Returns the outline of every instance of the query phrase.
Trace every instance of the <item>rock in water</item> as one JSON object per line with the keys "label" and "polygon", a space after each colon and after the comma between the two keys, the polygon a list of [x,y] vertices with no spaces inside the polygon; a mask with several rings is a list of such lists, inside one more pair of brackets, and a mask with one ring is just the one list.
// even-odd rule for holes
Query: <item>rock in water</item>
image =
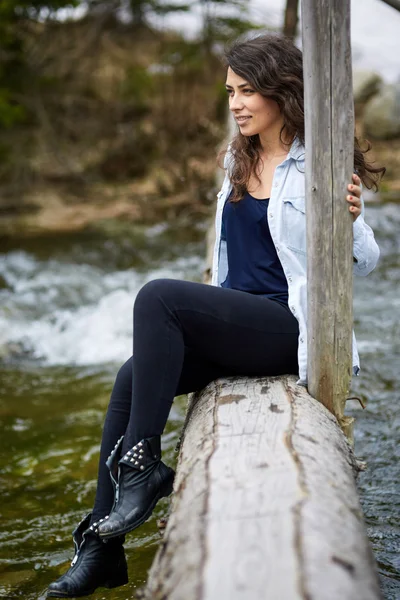
{"label": "rock in water", "polygon": [[355,71],[353,75],[353,88],[354,100],[356,104],[364,104],[373,96],[378,93],[382,83],[382,79],[378,73],[371,71]]}

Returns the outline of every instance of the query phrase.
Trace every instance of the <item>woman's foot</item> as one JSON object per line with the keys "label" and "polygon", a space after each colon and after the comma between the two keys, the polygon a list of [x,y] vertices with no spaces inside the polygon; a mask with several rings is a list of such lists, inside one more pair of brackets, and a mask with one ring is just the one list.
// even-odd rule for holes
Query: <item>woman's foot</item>
{"label": "woman's foot", "polygon": [[89,528],[91,514],[89,514],[78,526],[73,535],[76,552],[75,556],[68,571],[57,580],[49,585],[47,592],[47,597],[64,598],[72,598],[90,595],[99,587],[113,588],[128,583],[128,576],[126,560],[123,545],[124,540],[123,536],[106,542],[102,541],[94,531]]}
{"label": "woman's foot", "polygon": [[139,442],[118,461],[118,480],[116,484],[115,501],[113,509],[110,514],[95,530],[102,539],[106,540],[126,533],[136,528],[149,518],[159,499],[172,494],[175,471],[161,462],[161,451],[160,436],[155,436],[150,438],[146,438]]}

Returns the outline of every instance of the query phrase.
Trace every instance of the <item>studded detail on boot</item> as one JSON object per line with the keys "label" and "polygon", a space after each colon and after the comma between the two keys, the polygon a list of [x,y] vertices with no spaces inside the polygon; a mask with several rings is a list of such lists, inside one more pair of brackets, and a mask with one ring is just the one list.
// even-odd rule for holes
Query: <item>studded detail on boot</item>
{"label": "studded detail on boot", "polygon": [[118,480],[116,485],[115,502],[108,519],[104,520],[95,528],[101,539],[107,539],[124,534],[138,527],[150,517],[159,499],[170,495],[173,489],[174,470],[164,464],[161,460],[161,447],[160,436],[154,436],[140,441],[119,460],[118,467]]}
{"label": "studded detail on boot", "polygon": [[85,517],[74,531],[73,536],[76,551],[69,570],[57,580],[49,585],[47,592],[47,598],[70,598],[86,596],[92,594],[98,587],[113,588],[128,583],[128,576],[126,560],[123,546],[124,535],[106,542],[102,541],[96,533],[89,527],[91,513]]}

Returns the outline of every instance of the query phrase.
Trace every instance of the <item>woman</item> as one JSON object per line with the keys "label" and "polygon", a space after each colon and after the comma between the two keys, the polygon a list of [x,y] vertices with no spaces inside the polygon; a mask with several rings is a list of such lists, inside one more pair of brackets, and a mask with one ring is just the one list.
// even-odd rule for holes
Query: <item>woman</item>
{"label": "woman", "polygon": [[[124,535],[147,520],[159,499],[172,493],[174,471],[161,461],[160,441],[174,397],[203,388],[207,383],[220,377],[236,375],[259,376],[299,374],[299,382],[306,384],[306,301],[303,78],[301,52],[285,37],[265,34],[250,41],[236,42],[227,54],[227,88],[230,109],[238,125],[238,131],[225,156],[226,176],[218,198],[212,286],[193,282],[161,279],[149,282],[138,293],[134,307],[134,355],[122,367],[117,375],[105,421],[101,447],[98,482],[93,512],[82,521],[74,533],[76,552],[71,569],[49,587],[48,597],[71,597],[91,594],[98,586],[113,587],[127,583],[127,568],[123,549]],[[356,173],[344,194],[354,221],[354,269],[356,274],[367,275],[376,265],[379,253],[372,231],[364,221],[361,194],[361,180],[370,188],[385,169],[374,169],[367,164],[356,141],[354,157]],[[356,374],[360,370],[355,342],[353,363]]]}

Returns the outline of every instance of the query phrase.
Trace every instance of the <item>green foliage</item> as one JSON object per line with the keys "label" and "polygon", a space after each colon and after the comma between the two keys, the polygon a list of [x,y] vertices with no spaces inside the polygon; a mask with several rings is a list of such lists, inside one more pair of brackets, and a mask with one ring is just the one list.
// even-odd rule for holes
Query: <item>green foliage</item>
{"label": "green foliage", "polygon": [[189,71],[193,74],[199,71],[202,71],[204,67],[204,60],[201,42],[191,41],[189,42],[183,39],[178,39],[164,44],[164,48],[160,58],[162,63],[171,67],[172,68],[171,72],[175,72],[184,70]]}
{"label": "green foliage", "polygon": [[190,10],[190,6],[187,4],[172,4],[164,2],[155,1],[153,0],[152,5],[152,11],[157,14],[161,15],[165,15],[172,12],[186,12]]}
{"label": "green foliage", "polygon": [[0,65],[0,129],[10,128],[23,122],[28,118],[28,112],[21,101],[26,83],[32,80],[32,75],[27,67],[25,62],[22,29],[25,19],[36,18],[42,15],[44,10],[48,16],[61,8],[77,6],[79,0],[1,0],[0,5],[0,54],[2,58]]}
{"label": "green foliage", "polygon": [[215,17],[213,24],[213,34],[223,39],[231,39],[239,36],[251,30],[264,29],[266,25],[258,25],[244,18],[236,17]]}
{"label": "green foliage", "polygon": [[12,95],[7,89],[0,88],[0,129],[8,129],[17,124],[21,123],[26,120],[27,115],[26,111],[23,106],[20,105],[13,102]]}
{"label": "green foliage", "polygon": [[199,8],[202,14],[202,38],[203,46],[209,54],[212,47],[215,42],[226,42],[248,31],[263,27],[248,20],[249,10],[249,5],[248,0],[192,0],[191,6]]}
{"label": "green foliage", "polygon": [[122,84],[121,91],[121,98],[125,101],[134,103],[135,107],[144,109],[148,104],[148,96],[152,93],[154,84],[152,76],[145,68],[137,66],[131,66],[126,69],[125,79]]}
{"label": "green foliage", "polygon": [[7,23],[23,18],[36,18],[40,16],[43,11],[48,15],[54,13],[61,8],[78,6],[80,4],[79,0],[2,0],[0,4],[0,21],[2,24]]}
{"label": "green foliage", "polygon": [[104,13],[111,12],[118,13],[119,11],[129,16],[132,23],[137,26],[141,26],[147,23],[149,16],[156,14],[159,15],[165,15],[174,12],[180,12],[189,10],[190,6],[181,1],[169,2],[165,0],[89,0],[87,3],[90,11],[100,11]]}

